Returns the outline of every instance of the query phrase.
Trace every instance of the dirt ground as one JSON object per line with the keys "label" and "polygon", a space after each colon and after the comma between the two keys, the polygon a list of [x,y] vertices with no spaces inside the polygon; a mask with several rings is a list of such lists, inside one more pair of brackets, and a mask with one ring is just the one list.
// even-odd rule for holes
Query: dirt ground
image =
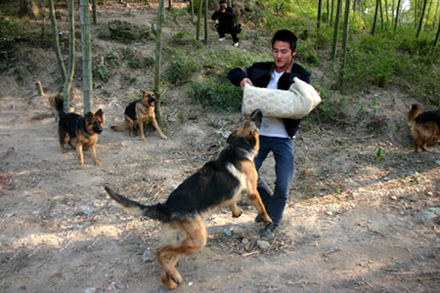
{"label": "dirt ground", "polygon": [[[131,71],[123,66],[103,87],[95,90],[95,111],[100,108],[105,112],[105,129],[99,138],[96,151],[103,166],[95,167],[89,153],[85,151],[85,167],[79,168],[74,150],[61,153],[57,138],[57,123],[47,100],[60,88],[52,76],[58,69],[53,51],[28,47],[24,44],[17,50],[24,60],[33,60],[33,68],[20,84],[13,74],[1,74],[0,83],[0,292],[167,292],[160,280],[161,267],[156,260],[143,262],[143,254],[156,248],[160,236],[158,222],[125,214],[104,192],[102,186],[106,184],[131,198],[147,204],[164,201],[174,187],[219,153],[219,144],[243,119],[239,113],[224,115],[203,110],[183,95],[180,89],[168,89],[162,109],[167,124],[161,128],[169,140],[162,140],[154,129],[148,128],[146,140],[112,131],[110,126],[122,123],[127,93],[132,94],[152,83],[153,72],[131,72],[138,81],[133,85],[127,85],[122,77]],[[295,175],[283,221],[269,247],[261,248],[257,242],[264,226],[254,223],[256,212],[247,199],[239,203],[244,213],[239,219],[232,218],[228,209],[219,209],[207,219],[209,238],[205,249],[198,254],[180,258],[178,269],[185,280],[175,292],[438,292],[440,284],[440,203],[439,199],[440,147],[435,144],[428,145],[433,153],[413,153],[411,147],[413,142],[405,117],[408,106],[416,101],[395,89],[373,89],[359,93],[365,107],[365,115],[359,115],[359,100],[348,97],[349,109],[347,118],[333,123],[313,123],[310,131],[304,120],[295,141]],[[113,18],[148,26],[155,21],[155,10],[132,3],[121,6],[109,0],[109,6],[99,8],[98,18],[105,21],[91,28],[94,36]],[[93,37],[94,52],[109,52],[123,44]],[[270,157],[262,167],[261,173],[268,183],[274,180],[274,160]],[[75,77],[76,96],[75,111],[82,112],[82,81]],[[154,58],[154,41],[136,47]],[[252,49],[251,41],[242,38],[239,50],[245,54]],[[34,85],[38,79],[44,85],[45,96],[37,96]],[[212,46],[231,46],[215,43],[216,33],[211,29],[209,36]],[[66,11],[58,21],[62,32],[66,26]],[[172,34],[173,26],[167,26],[164,35],[165,40]],[[314,71],[313,78],[322,78],[323,73]]]}

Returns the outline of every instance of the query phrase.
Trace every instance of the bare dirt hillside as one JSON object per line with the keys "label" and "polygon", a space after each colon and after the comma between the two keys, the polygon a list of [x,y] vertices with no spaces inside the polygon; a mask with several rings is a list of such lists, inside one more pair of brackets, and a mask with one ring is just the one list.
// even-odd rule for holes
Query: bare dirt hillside
{"label": "bare dirt hillside", "polygon": [[[109,129],[113,125],[121,124],[128,96],[148,87],[153,79],[153,72],[135,71],[122,65],[106,84],[95,90],[95,110],[102,109],[105,113],[105,130],[99,137],[97,151],[102,167],[95,166],[89,153],[85,151],[85,167],[79,168],[74,150],[62,154],[58,145],[56,119],[47,100],[61,89],[54,76],[58,69],[53,51],[20,44],[16,53],[23,61],[17,65],[24,78],[20,81],[15,74],[1,74],[0,83],[0,292],[167,292],[160,280],[161,266],[155,261],[143,262],[143,255],[157,246],[160,235],[158,222],[125,214],[104,192],[102,186],[106,184],[131,198],[146,204],[162,202],[179,183],[217,155],[228,133],[238,127],[243,119],[239,113],[225,115],[209,112],[192,103],[182,87],[168,90],[162,108],[166,124],[161,128],[169,140],[162,140],[154,129],[148,128],[146,141]],[[264,226],[254,223],[255,210],[246,199],[239,203],[245,214],[234,220],[227,209],[219,209],[207,219],[209,237],[207,245],[201,253],[181,258],[177,266],[185,281],[175,292],[438,292],[440,281],[440,197],[439,188],[440,166],[440,148],[437,144],[428,145],[433,153],[414,153],[410,146],[413,142],[405,119],[408,106],[415,101],[396,89],[371,88],[358,94],[365,107],[361,116],[359,99],[346,97],[349,108],[346,119],[308,125],[304,120],[295,142],[295,174],[283,223],[268,247],[261,248],[257,242]],[[110,20],[121,20],[148,27],[155,23],[156,9],[133,3],[122,5],[108,0],[109,5],[99,8],[99,24],[92,27],[93,54],[102,56],[127,45],[97,38],[97,34],[105,28]],[[252,43],[242,37],[239,48],[216,43],[216,32],[209,30],[210,50],[222,46],[252,54]],[[77,68],[75,110],[82,114],[81,69]],[[260,172],[268,182],[274,182],[273,159],[269,158]],[[154,41],[134,45],[145,55],[154,57]],[[60,7],[59,30],[66,33],[67,12]],[[166,43],[181,20],[165,27],[164,38]],[[38,96],[33,85],[40,80],[45,90],[45,96]],[[324,73],[314,70],[313,78],[324,80]],[[126,76],[137,78],[135,83],[128,85]],[[175,7],[188,4],[178,1]]]}

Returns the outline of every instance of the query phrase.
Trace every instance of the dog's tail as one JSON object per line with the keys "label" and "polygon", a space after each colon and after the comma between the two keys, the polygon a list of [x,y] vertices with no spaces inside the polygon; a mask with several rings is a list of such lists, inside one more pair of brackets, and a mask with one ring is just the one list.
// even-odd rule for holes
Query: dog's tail
{"label": "dog's tail", "polygon": [[128,127],[128,126],[126,122],[124,122],[124,124],[120,126],[112,126],[111,129],[112,129],[119,132],[123,131],[129,128]]}
{"label": "dog's tail", "polygon": [[118,202],[123,208],[126,212],[137,215],[141,216],[145,216],[149,218],[163,222],[169,221],[169,217],[160,209],[161,204],[154,205],[150,206],[147,206],[131,200],[121,195],[114,191],[110,188],[104,185],[104,188],[111,198]]}
{"label": "dog's tail", "polygon": [[57,94],[57,95],[49,99],[53,110],[58,116],[59,117],[65,115],[64,108],[64,104],[63,100],[61,96]]}
{"label": "dog's tail", "polygon": [[415,118],[419,115],[420,111],[419,106],[417,104],[413,104],[410,110],[407,114],[407,120],[410,125],[414,125],[416,122],[415,123]]}

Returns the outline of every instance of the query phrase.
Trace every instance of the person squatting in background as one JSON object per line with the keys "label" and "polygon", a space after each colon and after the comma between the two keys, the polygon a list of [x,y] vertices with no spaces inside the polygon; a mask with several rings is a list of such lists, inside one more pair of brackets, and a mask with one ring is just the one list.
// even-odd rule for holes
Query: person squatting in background
{"label": "person squatting in background", "polygon": [[233,39],[234,46],[239,46],[239,40],[237,36],[237,33],[235,29],[235,15],[232,8],[228,6],[225,0],[221,0],[218,6],[212,16],[212,20],[218,20],[218,24],[216,25],[216,29],[219,35],[219,42],[224,41],[225,37],[225,33],[230,33]]}

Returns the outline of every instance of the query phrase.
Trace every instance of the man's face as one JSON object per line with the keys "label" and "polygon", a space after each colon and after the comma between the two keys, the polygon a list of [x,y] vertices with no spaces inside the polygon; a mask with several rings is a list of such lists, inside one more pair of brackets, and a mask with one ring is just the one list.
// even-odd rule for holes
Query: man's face
{"label": "man's face", "polygon": [[227,4],[225,3],[221,3],[220,6],[220,10],[225,10],[227,6]]}
{"label": "man's face", "polygon": [[273,51],[272,51],[275,64],[276,64],[277,72],[281,72],[286,70],[290,63],[296,51],[292,52],[290,45],[288,42],[280,41],[275,41],[274,45],[273,46]]}

